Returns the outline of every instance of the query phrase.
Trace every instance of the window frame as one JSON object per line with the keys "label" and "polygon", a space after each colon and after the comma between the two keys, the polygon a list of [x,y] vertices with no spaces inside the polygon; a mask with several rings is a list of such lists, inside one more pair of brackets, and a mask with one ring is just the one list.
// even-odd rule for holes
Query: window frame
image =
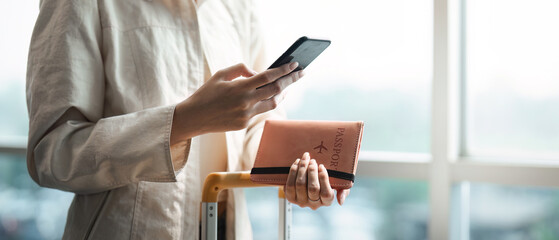
{"label": "window frame", "polygon": [[27,137],[21,136],[14,136],[4,137],[0,136],[0,153],[12,154],[21,155],[25,155],[27,151]]}

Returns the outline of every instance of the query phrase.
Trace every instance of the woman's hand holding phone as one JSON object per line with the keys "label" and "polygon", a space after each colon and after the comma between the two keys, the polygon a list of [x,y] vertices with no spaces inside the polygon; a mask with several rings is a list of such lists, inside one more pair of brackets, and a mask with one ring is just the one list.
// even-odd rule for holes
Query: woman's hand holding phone
{"label": "woman's hand holding phone", "polygon": [[[283,99],[282,91],[304,75],[302,71],[291,72],[298,67],[298,62],[293,62],[258,73],[253,71],[243,64],[238,64],[217,72],[201,87],[191,96],[177,105],[173,119],[171,135],[171,144],[210,132],[220,132],[238,130],[246,127],[250,119],[256,115],[276,108]],[[233,80],[239,77],[245,77],[242,79]]]}

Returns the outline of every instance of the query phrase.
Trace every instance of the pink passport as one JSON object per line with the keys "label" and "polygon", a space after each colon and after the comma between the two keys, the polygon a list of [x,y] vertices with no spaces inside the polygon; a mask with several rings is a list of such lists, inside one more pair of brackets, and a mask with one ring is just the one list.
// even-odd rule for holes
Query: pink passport
{"label": "pink passport", "polygon": [[336,189],[347,189],[353,186],[362,136],[363,128],[363,122],[359,121],[354,122],[348,121],[306,121],[284,120],[267,120],[265,124],[254,166],[251,172],[251,181],[275,185],[285,185],[290,167],[296,159],[301,158],[304,152],[309,152],[312,159],[316,160],[318,164],[322,164],[327,168],[331,186]]}

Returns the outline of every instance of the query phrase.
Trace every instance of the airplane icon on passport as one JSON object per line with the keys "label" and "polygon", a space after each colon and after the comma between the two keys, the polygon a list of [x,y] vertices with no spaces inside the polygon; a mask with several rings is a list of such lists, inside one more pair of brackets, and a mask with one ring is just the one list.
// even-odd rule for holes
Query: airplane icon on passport
{"label": "airplane icon on passport", "polygon": [[322,143],[318,146],[313,149],[317,149],[319,150],[318,153],[322,153],[322,149],[326,150],[327,151],[329,150],[323,145],[323,141],[320,142]]}

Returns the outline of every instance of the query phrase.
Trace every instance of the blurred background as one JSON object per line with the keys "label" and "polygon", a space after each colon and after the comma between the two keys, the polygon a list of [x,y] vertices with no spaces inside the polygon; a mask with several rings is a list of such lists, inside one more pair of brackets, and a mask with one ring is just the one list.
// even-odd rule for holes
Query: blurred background
{"label": "blurred background", "polygon": [[[276,1],[256,0],[265,34],[270,64],[300,36],[329,38],[333,43],[306,71],[306,77],[291,87],[285,103],[290,119],[365,120],[365,130],[357,179],[345,204],[315,211],[294,207],[292,235],[294,239],[559,239],[559,66],[559,1],[551,0],[293,0]],[[0,239],[60,239],[73,194],[39,187],[27,175],[25,156],[28,122],[25,100],[25,76],[28,45],[38,9],[38,0],[6,1],[0,11],[0,132]],[[277,188],[246,189],[255,239],[268,239],[277,237]],[[445,135],[451,136],[441,143],[434,134],[442,121]],[[448,118],[434,113],[442,103],[453,116]],[[440,98],[435,89],[448,89],[446,98]],[[440,57],[441,39],[449,42],[442,52],[446,57]],[[448,157],[436,155],[439,151],[448,152]]]}

